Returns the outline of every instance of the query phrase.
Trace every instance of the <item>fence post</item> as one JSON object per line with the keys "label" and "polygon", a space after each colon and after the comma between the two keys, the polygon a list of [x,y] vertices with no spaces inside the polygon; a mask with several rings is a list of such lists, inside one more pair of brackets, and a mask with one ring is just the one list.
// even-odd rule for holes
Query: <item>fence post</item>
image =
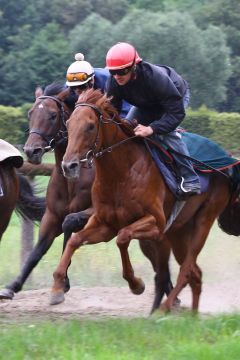
{"label": "fence post", "polygon": [[[22,218],[21,237],[21,268],[23,267],[25,262],[33,248],[34,244],[34,224],[32,220],[24,218]],[[34,186],[34,176],[28,176],[28,179],[32,186]],[[32,274],[30,274],[28,281],[32,282]]]}

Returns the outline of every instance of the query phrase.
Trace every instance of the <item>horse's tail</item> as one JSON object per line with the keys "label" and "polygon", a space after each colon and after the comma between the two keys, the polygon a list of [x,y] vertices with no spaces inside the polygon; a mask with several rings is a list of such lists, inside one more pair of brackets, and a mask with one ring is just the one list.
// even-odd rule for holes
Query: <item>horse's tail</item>
{"label": "horse's tail", "polygon": [[234,196],[235,199],[234,202],[232,197],[230,201],[224,210],[220,215],[218,219],[218,224],[221,229],[228,234],[231,235],[239,236],[240,234],[240,198],[239,196],[240,192],[239,189],[237,195]]}
{"label": "horse's tail", "polygon": [[40,222],[42,218],[46,208],[46,202],[45,197],[40,197],[36,196],[36,192],[34,188],[30,183],[24,175],[18,174],[18,176],[20,184],[20,191],[19,198],[16,205],[16,212],[22,216],[24,218],[31,219],[29,220],[36,221]]}

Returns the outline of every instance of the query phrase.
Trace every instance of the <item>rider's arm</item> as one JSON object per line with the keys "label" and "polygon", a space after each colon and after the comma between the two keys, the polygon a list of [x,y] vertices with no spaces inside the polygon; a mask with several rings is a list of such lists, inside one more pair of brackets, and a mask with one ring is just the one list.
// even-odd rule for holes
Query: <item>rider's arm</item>
{"label": "rider's arm", "polygon": [[154,133],[166,134],[176,129],[179,124],[181,123],[185,116],[185,112],[182,97],[175,86],[171,80],[168,76],[155,76],[153,81],[151,83],[151,91],[156,102],[156,110],[159,106],[159,113],[161,113],[159,119],[154,120],[150,125]]}

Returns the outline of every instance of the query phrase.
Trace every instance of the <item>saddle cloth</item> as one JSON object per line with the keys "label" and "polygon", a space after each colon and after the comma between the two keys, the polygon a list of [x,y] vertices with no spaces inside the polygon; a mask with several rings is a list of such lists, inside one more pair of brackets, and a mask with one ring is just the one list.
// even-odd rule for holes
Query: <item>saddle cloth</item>
{"label": "saddle cloth", "polygon": [[[223,171],[230,175],[233,182],[237,184],[240,180],[240,161],[230,155],[217,144],[207,138],[199,135],[184,131],[182,134],[182,138],[187,146],[190,156],[191,157],[214,169]],[[149,148],[152,156],[165,181],[169,188],[176,197],[176,193],[178,186],[177,177],[171,168],[162,159],[167,157],[165,152],[164,156],[159,148],[150,146]],[[207,191],[209,180],[209,173],[214,171],[199,164],[195,165],[193,160],[194,167],[199,177],[201,185],[201,192]],[[170,154],[168,158],[172,158]]]}

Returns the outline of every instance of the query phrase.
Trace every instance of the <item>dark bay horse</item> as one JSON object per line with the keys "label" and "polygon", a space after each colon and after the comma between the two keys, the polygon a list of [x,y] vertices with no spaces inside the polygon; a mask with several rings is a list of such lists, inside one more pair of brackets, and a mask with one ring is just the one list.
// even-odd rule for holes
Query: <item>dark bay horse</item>
{"label": "dark bay horse", "polygon": [[0,207],[0,242],[4,232],[6,230],[14,210],[19,214],[24,217],[34,221],[40,221],[42,217],[45,210],[45,199],[35,196],[34,191],[31,185],[28,181],[27,178],[17,173],[16,168],[14,164],[14,160],[10,157],[0,163],[0,182],[1,186]]}
{"label": "dark bay horse", "polygon": [[205,193],[189,198],[175,221],[168,231],[164,233],[165,226],[173,208],[175,200],[150,155],[142,139],[130,138],[124,130],[125,124],[119,117],[107,98],[98,91],[88,90],[79,97],[76,108],[67,122],[69,141],[62,165],[66,176],[75,178],[81,174],[80,161],[87,158],[89,162],[94,159],[96,167],[96,175],[92,190],[92,197],[94,212],[84,229],[71,236],[66,246],[59,264],[54,274],[54,282],[52,290],[51,304],[56,304],[64,301],[64,283],[69,262],[75,250],[83,245],[109,241],[116,236],[122,260],[123,276],[128,282],[130,288],[133,293],[141,293],[144,289],[144,284],[142,280],[135,276],[128,253],[128,247],[131,239],[138,239],[141,246],[151,253],[155,260],[155,264],[161,268],[158,279],[158,294],[155,298],[153,310],[160,305],[168,277],[169,248],[171,247],[177,261],[181,265],[176,286],[162,305],[165,310],[170,310],[177,296],[188,283],[192,291],[192,309],[197,311],[202,284],[202,275],[201,270],[197,264],[197,258],[206,240],[210,230],[214,222],[229,204],[231,194],[230,179],[217,173],[210,174],[209,187]]}
{"label": "dark bay horse", "polygon": [[[83,168],[79,179],[69,180],[64,177],[61,168],[61,162],[67,146],[67,138],[65,122],[74,108],[75,102],[69,92],[62,83],[53,83],[46,88],[43,95],[38,97],[29,112],[29,135],[24,147],[25,152],[29,162],[36,164],[40,163],[45,152],[52,148],[54,149],[55,161],[55,166],[51,176],[47,190],[46,199],[46,210],[40,225],[39,236],[37,243],[28,257],[20,273],[14,281],[6,286],[0,293],[0,298],[12,299],[15,293],[21,290],[24,283],[31,272],[51,246],[55,238],[63,232],[62,223],[65,230],[63,248],[72,231],[76,229],[80,229],[84,226],[92,212],[91,205],[91,188],[95,174],[94,169],[85,167]],[[86,210],[74,218],[74,214],[72,215],[70,225],[67,214],[78,212]],[[69,290],[70,285],[67,277],[65,287],[65,291]]]}

